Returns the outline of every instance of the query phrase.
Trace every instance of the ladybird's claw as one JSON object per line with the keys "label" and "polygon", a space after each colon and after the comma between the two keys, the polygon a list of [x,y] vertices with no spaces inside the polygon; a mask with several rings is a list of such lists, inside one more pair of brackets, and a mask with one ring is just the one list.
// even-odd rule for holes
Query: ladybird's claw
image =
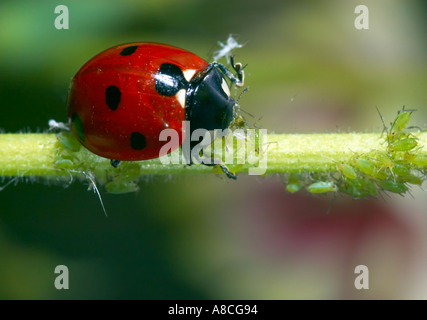
{"label": "ladybird's claw", "polygon": [[230,171],[229,170],[225,165],[220,165],[220,167],[224,174],[229,178],[235,180],[237,179],[237,176],[233,173]]}
{"label": "ladybird's claw", "polygon": [[110,161],[112,167],[116,168],[120,165],[121,161],[120,160],[116,160],[112,159]]}
{"label": "ladybird's claw", "polygon": [[226,166],[227,165],[221,164],[215,164],[217,161],[217,159],[214,159],[213,163],[202,163],[203,165],[211,167],[215,167],[219,166],[224,174],[229,178],[235,180],[237,179],[237,175],[231,172]]}
{"label": "ladybird's claw", "polygon": [[244,73],[243,69],[247,66],[247,64],[243,66],[242,63],[234,61],[234,56],[231,56],[230,59],[230,63],[232,67],[236,73],[236,77],[237,77],[239,81],[235,82],[236,86],[241,87],[245,86],[244,85]]}

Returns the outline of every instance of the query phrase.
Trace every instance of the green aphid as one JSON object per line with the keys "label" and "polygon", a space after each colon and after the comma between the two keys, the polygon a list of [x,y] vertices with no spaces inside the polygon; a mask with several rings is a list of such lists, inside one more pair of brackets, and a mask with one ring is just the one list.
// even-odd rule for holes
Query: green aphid
{"label": "green aphid", "polygon": [[115,194],[120,194],[134,192],[138,190],[139,188],[137,184],[135,182],[131,181],[120,181],[114,180],[110,182],[108,182],[105,186],[107,192]]}
{"label": "green aphid", "polygon": [[304,183],[303,182],[303,178],[301,174],[293,173],[289,175],[288,182],[286,186],[286,190],[291,193],[295,193],[299,191],[303,187]]}
{"label": "green aphid", "polygon": [[140,175],[140,163],[138,162],[128,162],[129,161],[122,163],[122,164],[119,168],[120,170],[118,174],[116,175],[115,179],[119,179],[119,180],[127,182],[139,179]]}
{"label": "green aphid", "polygon": [[397,162],[402,163],[406,163],[406,160],[405,162],[407,152],[400,151],[396,151],[390,150],[391,151],[391,155],[394,161]]}
{"label": "green aphid", "polygon": [[79,150],[81,146],[80,142],[76,139],[72,133],[61,132],[56,135],[57,138],[64,147],[71,151],[75,152],[79,151]]}
{"label": "green aphid", "polygon": [[[105,167],[104,162],[106,165],[107,161],[101,158],[96,158],[96,160],[94,159],[96,161],[93,166],[91,166],[90,170],[93,174],[93,175],[100,184],[103,185],[109,181],[110,179],[108,170],[105,170]],[[111,167],[108,162],[108,168]]]}
{"label": "green aphid", "polygon": [[375,158],[380,166],[383,167],[387,168],[391,170],[394,166],[395,165],[393,159],[390,158],[386,153],[382,152],[378,152],[375,156]]}
{"label": "green aphid", "polygon": [[286,186],[286,190],[291,193],[292,193],[292,194],[297,192],[301,189],[303,185],[301,184],[294,183],[292,184],[287,184]]}
{"label": "green aphid", "polygon": [[399,112],[399,113],[395,119],[391,127],[390,132],[397,133],[398,135],[405,129],[411,118],[411,112],[402,110],[404,111]]}
{"label": "green aphid", "polygon": [[319,181],[321,182],[316,182],[312,184],[308,187],[308,191],[311,193],[317,193],[336,192],[338,189],[334,182],[329,182]]}
{"label": "green aphid", "polygon": [[351,165],[343,163],[339,163],[337,166],[338,170],[347,178],[351,180],[357,178],[357,174],[355,170]]}
{"label": "green aphid", "polygon": [[401,194],[405,193],[408,189],[408,187],[402,182],[398,182],[391,180],[382,180],[384,181],[380,181],[379,183],[382,188],[386,190],[394,193]]}
{"label": "green aphid", "polygon": [[377,187],[370,179],[366,178],[359,178],[359,177],[353,180],[349,180],[344,184],[340,187],[340,192],[341,191],[350,195],[354,198],[358,199],[359,198],[366,198],[371,196],[374,197],[377,195]]}
{"label": "green aphid", "polygon": [[376,196],[378,191],[377,192],[377,187],[376,185],[371,179],[367,178],[359,178],[354,180],[355,184],[356,183],[360,190],[364,190],[363,191],[366,196]]}
{"label": "green aphid", "polygon": [[404,138],[399,140],[398,140],[389,145],[389,149],[392,151],[399,151],[406,152],[411,150],[418,146],[418,143],[417,138]]}
{"label": "green aphid", "polygon": [[417,176],[413,174],[409,174],[403,177],[400,177],[398,178],[399,182],[405,183],[405,182],[416,185],[420,185],[422,184],[424,180],[418,176]]}
{"label": "green aphid", "polygon": [[69,159],[65,159],[59,158],[61,159],[57,159],[54,163],[55,167],[59,169],[69,169],[74,167],[74,163]]}
{"label": "green aphid", "polygon": [[409,175],[410,173],[410,168],[407,166],[399,164],[396,164],[392,169],[392,171],[395,175],[403,177]]}
{"label": "green aphid", "polygon": [[384,167],[381,168],[375,172],[374,177],[380,180],[384,180],[388,178],[389,178],[389,171]]}
{"label": "green aphid", "polygon": [[363,188],[367,194],[367,195],[372,196],[376,196],[378,192],[378,189],[375,183],[371,180],[366,178],[367,179],[362,179],[361,182]]}
{"label": "green aphid", "polygon": [[367,159],[360,158],[356,158],[353,164],[361,171],[366,174],[371,176],[375,176],[376,171],[376,167],[375,164],[371,161]]}
{"label": "green aphid", "polygon": [[364,198],[370,195],[368,194],[367,194],[365,190],[359,188],[355,185],[351,183],[347,183],[340,186],[340,191],[350,195],[351,196],[356,199],[363,198]]}
{"label": "green aphid", "polygon": [[113,170],[114,173],[112,181],[108,182],[105,187],[108,192],[117,194],[122,193],[127,193],[137,191],[139,188],[136,182],[140,175],[140,164],[137,162],[123,162],[118,169]]}
{"label": "green aphid", "polygon": [[415,155],[410,155],[409,160],[412,164],[418,167],[426,167],[427,165],[427,155],[421,154],[417,154]]}

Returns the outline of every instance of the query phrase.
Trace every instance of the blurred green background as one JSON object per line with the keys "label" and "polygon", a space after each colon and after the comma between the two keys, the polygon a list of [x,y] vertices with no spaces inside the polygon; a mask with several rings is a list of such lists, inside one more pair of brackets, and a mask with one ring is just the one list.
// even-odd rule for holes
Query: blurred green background
{"label": "blurred green background", "polygon": [[[242,176],[236,182],[214,176],[182,177],[145,177],[140,184],[141,189],[137,194],[119,195],[102,194],[109,216],[105,217],[95,194],[87,191],[87,183],[76,182],[68,186],[36,179],[11,185],[0,192],[0,299],[208,299],[427,298],[426,234],[427,226],[426,193],[419,188],[412,188],[412,197],[382,197],[378,199],[353,201],[339,196],[333,201],[304,194],[288,195],[278,177],[263,178]],[[235,34],[244,47],[236,51],[236,59],[248,64],[246,70],[249,92],[241,98],[241,107],[254,115],[258,125],[272,132],[380,131],[382,126],[375,107],[379,107],[388,122],[402,106],[418,110],[412,124],[425,128],[427,120],[427,6],[425,1],[362,1],[369,9],[369,30],[356,30],[354,9],[361,1],[227,1],[223,0],[143,1],[5,1],[0,2],[0,128],[6,132],[34,132],[46,130],[48,120],[66,121],[65,103],[70,79],[85,62],[99,52],[116,44],[137,41],[150,41],[166,43],[187,49],[209,60],[219,41],[225,41],[229,33]],[[367,264],[370,274],[370,290],[354,289],[354,267]],[[70,272],[70,290],[56,290],[54,269],[57,265],[67,265]],[[56,30],[54,8],[61,4],[69,7],[69,30]]]}

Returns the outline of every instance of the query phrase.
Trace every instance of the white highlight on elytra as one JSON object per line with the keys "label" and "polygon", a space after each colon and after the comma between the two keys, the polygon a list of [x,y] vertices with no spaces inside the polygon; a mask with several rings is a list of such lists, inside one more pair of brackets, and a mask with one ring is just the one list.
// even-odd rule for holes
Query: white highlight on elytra
{"label": "white highlight on elytra", "polygon": [[228,97],[230,97],[231,94],[227,83],[223,77],[222,81],[221,86],[224,92],[227,96]]}
{"label": "white highlight on elytra", "polygon": [[189,83],[191,79],[192,79],[196,72],[196,70],[192,69],[188,69],[184,71],[183,72],[184,77]]}
{"label": "white highlight on elytra", "polygon": [[186,100],[186,90],[184,89],[182,89],[178,91],[175,96],[180,104],[182,108],[185,108]]}

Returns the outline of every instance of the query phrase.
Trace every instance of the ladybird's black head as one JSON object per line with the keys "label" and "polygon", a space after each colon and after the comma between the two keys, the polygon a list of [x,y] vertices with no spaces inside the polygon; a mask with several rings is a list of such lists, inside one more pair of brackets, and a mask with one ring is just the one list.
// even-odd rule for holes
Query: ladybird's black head
{"label": "ladybird's black head", "polygon": [[186,108],[186,120],[190,121],[191,131],[201,128],[208,130],[228,128],[233,119],[233,112],[235,101],[230,95],[229,88],[221,72],[215,66],[207,69],[206,74],[202,77],[195,77],[190,83],[187,91]]}

